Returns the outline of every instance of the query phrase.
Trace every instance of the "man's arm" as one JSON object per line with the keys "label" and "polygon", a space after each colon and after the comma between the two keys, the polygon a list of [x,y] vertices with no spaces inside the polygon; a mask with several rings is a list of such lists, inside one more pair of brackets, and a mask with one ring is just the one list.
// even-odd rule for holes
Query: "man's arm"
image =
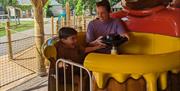
{"label": "man's arm", "polygon": [[93,21],[91,21],[88,25],[88,26],[86,34],[86,41],[89,45],[90,42],[94,41],[94,30]]}
{"label": "man's arm", "polygon": [[129,36],[125,27],[125,26],[122,21],[118,21],[117,26],[117,33],[122,36],[125,37],[127,37],[129,40]]}
{"label": "man's arm", "polygon": [[86,34],[86,41],[88,44],[88,46],[93,46],[100,45],[104,45],[105,47],[105,44],[103,44],[101,39],[102,37],[101,35],[99,38],[95,39],[94,32],[94,28],[93,21],[91,21],[88,26],[88,28]]}

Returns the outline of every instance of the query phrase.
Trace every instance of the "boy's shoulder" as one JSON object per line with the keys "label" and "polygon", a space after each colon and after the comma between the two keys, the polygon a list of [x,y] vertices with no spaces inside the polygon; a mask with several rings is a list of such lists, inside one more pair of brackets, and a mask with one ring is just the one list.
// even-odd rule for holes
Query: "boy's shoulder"
{"label": "boy's shoulder", "polygon": [[57,50],[61,49],[61,50],[66,48],[64,46],[59,40],[58,42],[53,45],[55,46]]}

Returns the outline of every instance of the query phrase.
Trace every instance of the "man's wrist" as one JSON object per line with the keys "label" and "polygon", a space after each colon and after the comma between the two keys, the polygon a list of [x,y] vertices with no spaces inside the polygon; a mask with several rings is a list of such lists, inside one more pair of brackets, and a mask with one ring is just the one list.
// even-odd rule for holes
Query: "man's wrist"
{"label": "man's wrist", "polygon": [[91,45],[89,46],[93,46],[96,45],[96,41],[93,41],[89,43]]}

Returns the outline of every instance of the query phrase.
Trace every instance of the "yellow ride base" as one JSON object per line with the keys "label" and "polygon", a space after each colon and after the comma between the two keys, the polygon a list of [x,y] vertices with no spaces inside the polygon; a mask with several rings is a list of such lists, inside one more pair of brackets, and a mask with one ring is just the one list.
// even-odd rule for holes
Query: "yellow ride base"
{"label": "yellow ride base", "polygon": [[121,55],[112,55],[104,54],[92,53],[87,56],[84,63],[84,66],[90,70],[93,71],[93,74],[96,80],[97,84],[99,88],[104,88],[104,86],[109,78],[111,77],[118,81],[118,82],[123,83],[127,78],[131,77],[135,79],[139,79],[141,76],[145,78],[147,85],[147,91],[157,91],[157,81],[158,77],[160,79],[161,89],[164,90],[167,88],[167,72],[170,71],[176,73],[179,71],[180,67],[180,38],[176,37],[164,36],[164,35],[145,33],[137,33],[133,32],[135,33],[130,33],[130,41],[122,46],[120,48]]}

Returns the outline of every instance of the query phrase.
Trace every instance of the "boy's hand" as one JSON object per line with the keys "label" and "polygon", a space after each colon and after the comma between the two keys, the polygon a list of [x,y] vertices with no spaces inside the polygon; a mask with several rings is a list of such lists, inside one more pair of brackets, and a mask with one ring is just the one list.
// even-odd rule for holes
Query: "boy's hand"
{"label": "boy's hand", "polygon": [[97,45],[95,46],[94,47],[95,50],[101,49],[106,47],[106,45]]}
{"label": "boy's hand", "polygon": [[63,68],[67,69],[68,67],[68,65],[62,62],[59,63],[59,68]]}

